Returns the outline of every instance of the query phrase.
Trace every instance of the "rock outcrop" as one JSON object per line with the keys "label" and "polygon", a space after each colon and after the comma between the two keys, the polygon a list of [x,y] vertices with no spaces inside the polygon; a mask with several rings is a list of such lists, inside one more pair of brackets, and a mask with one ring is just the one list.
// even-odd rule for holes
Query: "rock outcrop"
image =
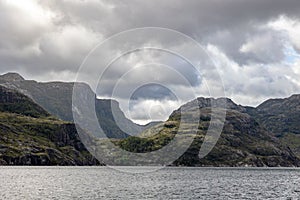
{"label": "rock outcrop", "polygon": [[[282,145],[279,140],[275,137],[262,126],[252,117],[246,113],[247,108],[237,105],[229,99],[210,99],[200,98],[184,105],[178,110],[173,112],[168,121],[157,126],[153,127],[141,134],[141,138],[128,138],[118,143],[121,147],[133,152],[147,152],[157,150],[168,144],[175,136],[181,126],[181,133],[195,137],[193,142],[186,152],[171,165],[178,166],[204,166],[241,167],[245,166],[260,167],[283,167],[300,166],[300,161],[291,150],[288,146]],[[220,123],[218,116],[215,122],[211,121],[212,106],[215,110],[213,114],[217,115],[226,111],[226,116],[224,126],[220,137],[217,143],[209,154],[203,158],[199,158],[199,152],[211,123]],[[199,120],[197,117],[201,117],[199,122],[197,134],[194,136],[191,127],[195,127],[195,123]],[[186,121],[181,121],[182,116],[181,111],[188,117]]]}
{"label": "rock outcrop", "polygon": [[[75,83],[69,82],[47,82],[43,83],[32,80],[26,80],[19,75],[14,73],[8,73],[0,76],[0,84],[11,89],[17,90],[32,99],[52,115],[62,120],[73,122],[72,101],[73,89]],[[84,89],[82,89],[87,96],[94,98],[96,113],[100,124],[105,133],[108,138],[125,138],[131,135],[136,135],[150,126],[142,126],[134,123],[125,116],[123,112],[119,107],[119,103],[113,100],[105,100],[96,98],[95,94],[88,85],[82,83],[80,86]],[[75,84],[79,85],[79,83]]]}
{"label": "rock outcrop", "polygon": [[48,113],[26,96],[16,91],[0,86],[0,165],[99,165],[99,163],[86,149],[82,143],[76,130],[75,125],[70,122],[65,122],[57,119],[48,114]]}

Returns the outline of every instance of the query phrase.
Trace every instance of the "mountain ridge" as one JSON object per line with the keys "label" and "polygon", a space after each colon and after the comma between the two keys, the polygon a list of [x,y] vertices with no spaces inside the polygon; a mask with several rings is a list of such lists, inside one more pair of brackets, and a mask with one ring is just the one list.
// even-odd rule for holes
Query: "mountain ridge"
{"label": "mountain ridge", "polygon": [[[176,166],[225,167],[243,167],[247,166],[258,167],[287,167],[300,166],[299,158],[294,154],[288,146],[281,144],[279,140],[275,137],[256,121],[252,116],[247,113],[247,109],[242,108],[232,101],[225,98],[213,99],[215,98],[198,98],[182,106],[171,114],[167,122],[161,124],[153,127],[145,131],[141,134],[141,138],[128,138],[120,141],[118,145],[129,151],[140,153],[157,150],[168,144],[175,136],[180,126],[183,135],[194,134],[190,128],[195,126],[190,124],[198,121],[196,112],[200,109],[200,121],[195,139],[186,152],[170,165]],[[203,158],[199,158],[199,152],[202,145],[211,121],[212,103],[216,113],[226,111],[226,118],[222,133],[216,145],[208,155]],[[185,112],[184,115],[190,116],[195,118],[190,120],[181,122],[181,115],[180,111]],[[226,104],[229,100],[230,105],[226,105],[224,110],[224,101]],[[219,123],[217,119],[214,123]]]}
{"label": "mountain ridge", "polygon": [[[72,97],[74,82],[62,82],[58,81],[50,82],[39,82],[32,80],[26,80],[20,75],[14,73],[13,76],[18,78],[7,78],[13,75],[9,73],[0,76],[0,84],[8,88],[14,89],[28,96],[41,106],[51,114],[63,120],[68,121],[73,121],[72,102]],[[98,99],[96,95],[88,85],[84,83],[76,83],[76,85],[80,85],[90,98],[95,98],[96,107],[97,115],[100,124],[106,134],[108,138],[125,138],[129,136],[129,134],[136,135],[146,128],[149,127],[136,124],[130,120],[126,118],[123,112],[119,107],[119,103],[114,100],[103,99]],[[114,111],[114,116],[112,116],[112,108]],[[118,126],[117,122],[121,124]],[[125,129],[125,130],[119,128],[121,127]],[[109,118],[106,116],[110,116]]]}
{"label": "mountain ridge", "polygon": [[0,76],[0,80],[9,81],[24,81],[25,79],[19,74],[15,72],[11,72],[1,75]]}
{"label": "mountain ridge", "polygon": [[[253,166],[261,167],[266,166],[272,167],[279,166],[300,166],[300,136],[299,132],[300,106],[300,95],[295,94],[287,98],[279,99],[270,99],[255,107],[238,105],[230,99],[225,97],[219,98],[208,98],[200,97],[183,105],[172,113],[167,121],[162,123],[155,122],[150,124],[150,128],[146,130],[147,125],[134,130],[143,133],[138,137],[131,137],[118,128],[113,114],[117,115],[125,128],[131,133],[131,124],[120,109],[117,101],[104,99],[96,99],[96,96],[86,84],[79,84],[89,98],[95,98],[96,113],[100,124],[106,133],[112,138],[116,138],[115,143],[124,149],[138,153],[152,151],[165,145],[174,137],[181,118],[181,111],[187,112],[191,118],[184,123],[184,132],[189,134],[192,121],[197,121],[195,112],[200,111],[200,122],[195,140],[185,153],[171,165],[180,166]],[[51,114],[55,113],[62,118],[72,116],[72,90],[74,83],[56,82],[41,83],[31,80],[26,80],[14,73],[0,76],[0,91],[2,95],[0,99],[0,131],[7,131],[14,141],[19,133],[23,138],[27,133],[33,139],[30,131],[22,126],[29,123],[43,130],[47,127],[58,134],[60,139],[45,137],[50,141],[52,149],[57,145],[72,145],[68,151],[73,155],[80,155],[80,161],[69,157],[65,157],[63,152],[57,151],[53,154],[63,160],[62,165],[78,165],[95,163],[80,141],[76,129],[71,122],[65,122],[54,118]],[[212,152],[205,158],[199,159],[198,154],[209,126],[213,108],[216,113],[226,110],[226,121],[220,138]],[[38,149],[43,152],[41,157],[31,157],[27,155],[21,155],[23,151],[17,151],[18,157],[12,160],[7,157],[0,162],[10,164],[23,164],[33,159],[35,164],[45,164],[44,160],[51,156],[42,148]],[[0,147],[0,156],[3,149],[11,149],[14,157],[16,152],[2,143]],[[76,142],[60,142],[71,136]],[[27,141],[21,138],[21,142],[32,143],[38,146],[33,140]],[[79,151],[84,151],[88,157],[81,155]],[[45,139],[37,140],[44,145]],[[113,108],[117,109],[117,113],[112,113]],[[16,131],[17,129],[24,130],[24,133]],[[8,141],[3,136],[2,141]],[[46,135],[52,134],[50,130]],[[76,150],[77,145],[82,146]],[[27,98],[33,98],[34,102]],[[47,164],[51,163],[48,158]]]}

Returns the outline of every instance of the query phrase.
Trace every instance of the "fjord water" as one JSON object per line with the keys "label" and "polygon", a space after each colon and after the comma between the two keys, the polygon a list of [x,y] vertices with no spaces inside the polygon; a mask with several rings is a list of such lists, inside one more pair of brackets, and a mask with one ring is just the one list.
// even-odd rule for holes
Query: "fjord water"
{"label": "fjord water", "polygon": [[[1,181],[0,188],[0,199],[8,199],[12,200],[23,199],[300,199],[300,170],[296,169],[258,169],[216,168],[165,168],[154,172],[138,174],[127,173],[104,167],[0,167],[0,174]],[[130,168],[131,170],[135,171],[139,168]]]}

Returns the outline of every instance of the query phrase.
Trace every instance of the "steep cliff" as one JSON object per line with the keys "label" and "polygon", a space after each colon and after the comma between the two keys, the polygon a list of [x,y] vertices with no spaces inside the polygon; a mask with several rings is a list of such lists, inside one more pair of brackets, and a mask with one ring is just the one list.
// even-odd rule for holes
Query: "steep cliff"
{"label": "steep cliff", "polygon": [[[72,96],[74,83],[70,82],[37,82],[33,80],[26,80],[19,75],[14,73],[7,73],[9,74],[0,75],[0,84],[6,87],[19,91],[32,99],[52,115],[62,120],[73,122],[72,101]],[[136,135],[148,127],[139,125],[126,118],[117,101],[107,99],[107,100],[98,99],[95,94],[88,85],[82,83],[80,86],[84,88],[84,92],[91,98],[95,98],[95,107],[97,116],[100,124],[105,133],[108,138],[125,138],[131,135]],[[115,112],[113,117],[112,110]]]}
{"label": "steep cliff", "polygon": [[0,165],[96,165],[100,163],[90,155],[81,142],[76,130],[75,125],[69,122],[65,122],[57,119],[49,114],[43,109],[26,96],[16,91],[0,86]]}

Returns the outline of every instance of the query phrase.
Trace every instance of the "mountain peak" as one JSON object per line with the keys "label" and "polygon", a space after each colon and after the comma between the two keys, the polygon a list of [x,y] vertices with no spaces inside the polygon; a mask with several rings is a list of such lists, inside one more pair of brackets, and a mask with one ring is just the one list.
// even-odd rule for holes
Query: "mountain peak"
{"label": "mountain peak", "polygon": [[8,82],[23,81],[25,80],[20,74],[11,72],[9,73],[5,73],[7,74],[0,75],[0,79]]}
{"label": "mountain peak", "polygon": [[236,107],[239,106],[230,99],[226,97],[216,98],[210,98],[198,97],[197,100],[200,108],[201,107],[225,107],[227,108]]}
{"label": "mountain peak", "polygon": [[229,109],[236,110],[243,112],[245,111],[245,108],[242,106],[238,105],[230,99],[226,97],[216,98],[212,98],[198,97],[198,98],[182,106],[186,107],[185,108],[189,107],[193,107],[197,106],[200,108],[216,107]]}
{"label": "mountain peak", "polygon": [[300,94],[296,94],[292,95],[289,99],[291,99],[300,100]]}

